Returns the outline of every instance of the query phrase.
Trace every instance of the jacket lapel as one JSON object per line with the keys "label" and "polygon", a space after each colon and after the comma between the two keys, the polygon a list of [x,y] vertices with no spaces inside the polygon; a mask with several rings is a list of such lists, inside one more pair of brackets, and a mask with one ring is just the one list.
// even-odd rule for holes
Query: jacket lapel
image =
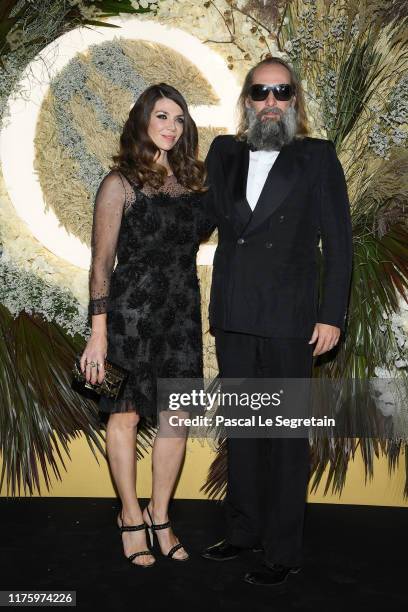
{"label": "jacket lapel", "polygon": [[236,147],[230,152],[222,158],[223,171],[226,183],[228,194],[230,197],[229,202],[226,203],[225,214],[235,228],[237,234],[240,235],[251,219],[252,215],[252,211],[246,197],[246,187],[249,163],[249,149],[245,142],[238,142]]}
{"label": "jacket lapel", "polygon": [[280,151],[268,175],[253,213],[246,228],[246,232],[250,232],[263,223],[282,203],[296,183],[306,166],[305,161],[307,157],[303,152],[302,141],[293,140],[289,145],[285,145]]}
{"label": "jacket lapel", "polygon": [[245,141],[238,141],[236,146],[221,158],[225,180],[229,197],[224,203],[224,215],[233,226],[238,236],[252,231],[264,222],[284,201],[306,168],[306,163],[309,156],[305,151],[302,140],[295,140],[283,147],[276,159],[268,175],[254,210],[252,210],[246,198],[246,191],[249,163],[249,148]]}

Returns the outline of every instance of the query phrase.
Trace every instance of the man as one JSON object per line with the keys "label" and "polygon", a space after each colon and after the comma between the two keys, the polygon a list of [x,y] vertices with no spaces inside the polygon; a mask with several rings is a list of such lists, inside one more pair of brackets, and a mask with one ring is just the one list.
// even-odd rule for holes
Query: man
{"label": "man", "polygon": [[[206,161],[219,234],[218,246],[215,254],[209,314],[215,341],[221,378],[310,378],[314,356],[330,351],[338,343],[345,324],[352,264],[352,242],[349,203],[343,171],[332,141],[307,137],[307,123],[301,86],[290,65],[279,58],[268,58],[251,69],[244,83],[239,102],[241,118],[237,136],[219,136],[213,141]],[[225,503],[227,523],[226,539],[204,550],[203,556],[210,560],[226,561],[235,557],[244,549],[264,547],[264,563],[262,568],[245,574],[245,580],[251,584],[276,585],[300,570],[303,523],[309,473],[309,443],[307,438],[256,439],[231,437],[227,439],[228,457],[228,479]],[[319,242],[321,238],[323,261],[322,292],[319,296]]]}

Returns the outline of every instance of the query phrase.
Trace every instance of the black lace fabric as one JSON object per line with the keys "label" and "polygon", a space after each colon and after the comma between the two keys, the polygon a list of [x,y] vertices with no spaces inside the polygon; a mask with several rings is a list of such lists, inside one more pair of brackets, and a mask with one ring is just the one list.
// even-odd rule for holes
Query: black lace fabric
{"label": "black lace fabric", "polygon": [[120,173],[112,170],[102,181],[95,199],[91,246],[92,256],[89,277],[89,314],[107,313],[108,350],[107,358],[130,371],[129,378],[121,398],[117,401],[104,397],[100,398],[99,409],[104,412],[135,411],[156,425],[157,419],[156,389],[158,378],[202,378],[202,346],[200,296],[196,265],[196,257],[200,242],[209,236],[216,224],[211,211],[209,194],[199,194],[186,190],[172,174],[158,191],[146,186],[141,190]]}
{"label": "black lace fabric", "polygon": [[95,198],[91,243],[92,257],[89,278],[90,308],[90,314],[100,314],[109,311],[109,302],[110,280],[115,261],[118,238],[123,215],[135,199],[134,192],[127,181],[117,172],[111,172],[102,181]]}

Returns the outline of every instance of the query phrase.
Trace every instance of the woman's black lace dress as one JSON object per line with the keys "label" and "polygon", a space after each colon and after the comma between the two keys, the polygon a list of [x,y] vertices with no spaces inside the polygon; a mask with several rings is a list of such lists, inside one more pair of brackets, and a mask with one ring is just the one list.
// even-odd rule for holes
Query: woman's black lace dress
{"label": "woman's black lace dress", "polygon": [[[156,191],[147,187],[139,189],[119,172],[113,170],[103,180],[96,195],[92,233],[92,259],[89,277],[90,300],[89,315],[107,312],[108,359],[130,371],[130,376],[118,401],[102,396],[98,408],[105,413],[135,411],[156,425],[156,382],[158,378],[203,378],[200,294],[196,268],[196,256],[200,242],[213,230],[213,222],[205,204],[207,197],[188,191],[178,183],[174,175],[168,177],[162,188]],[[113,271],[116,254],[117,264]]]}

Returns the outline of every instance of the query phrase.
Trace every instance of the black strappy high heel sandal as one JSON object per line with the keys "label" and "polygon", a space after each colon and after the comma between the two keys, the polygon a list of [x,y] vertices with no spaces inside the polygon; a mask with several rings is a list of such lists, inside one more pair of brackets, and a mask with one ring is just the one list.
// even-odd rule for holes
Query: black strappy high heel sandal
{"label": "black strappy high heel sandal", "polygon": [[[124,531],[138,531],[144,529],[146,530],[146,537],[151,534],[148,531],[148,525],[144,522],[138,525],[126,525],[128,526],[123,525],[123,519],[122,512],[119,516],[122,526],[117,525],[121,536]],[[154,565],[156,561],[148,564],[143,564],[133,563],[133,558],[144,555],[153,556],[150,550],[141,550],[143,551],[136,552],[127,557],[126,557],[133,566],[141,567],[146,568],[150,567]]]}
{"label": "black strappy high heel sandal", "polygon": [[[154,541],[154,532],[158,530],[165,529],[171,527],[170,521],[162,524],[154,524],[150,511],[147,505],[146,508],[151,524],[150,525],[146,524],[150,539],[150,546],[153,547]],[[171,548],[165,556],[174,560],[179,561],[187,561],[189,558],[187,551],[187,557],[183,558],[178,558],[173,556],[176,551],[184,547],[180,542]],[[155,533],[157,540],[158,540],[157,535]],[[158,541],[159,549],[160,545]]]}

